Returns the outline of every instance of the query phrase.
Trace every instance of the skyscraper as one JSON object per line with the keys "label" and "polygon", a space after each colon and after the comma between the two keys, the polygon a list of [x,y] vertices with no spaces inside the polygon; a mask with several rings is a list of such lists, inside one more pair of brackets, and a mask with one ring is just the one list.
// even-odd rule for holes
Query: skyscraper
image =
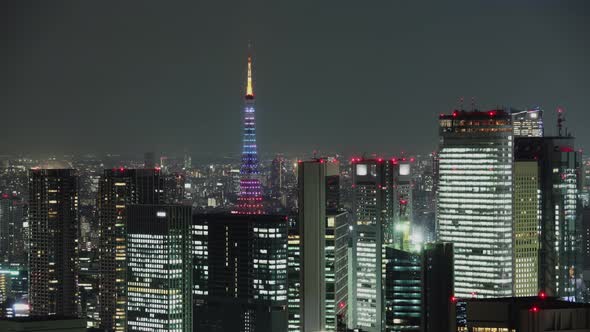
{"label": "skyscraper", "polygon": [[396,249],[392,246],[387,246],[386,251],[387,262],[386,267],[386,330],[394,332],[401,331],[408,331],[417,332],[421,331],[422,300],[421,297],[423,290],[422,280],[421,253],[418,251],[409,251]]}
{"label": "skyscraper", "polygon": [[[556,296],[573,300],[578,298],[577,288],[581,278],[581,249],[580,238],[582,234],[578,222],[578,189],[580,185],[579,173],[581,162],[580,154],[574,149],[574,137],[558,137],[528,138],[518,138],[515,143],[515,176],[525,174],[526,180],[516,178],[515,193],[515,212],[519,212],[515,221],[515,232],[516,286],[528,293],[517,292],[517,295],[533,295],[534,288],[551,296]],[[520,216],[524,212],[530,212],[531,216]],[[533,192],[536,188],[538,193],[536,200]]]}
{"label": "skyscraper", "polygon": [[437,235],[440,241],[454,243],[455,297],[500,297],[512,295],[512,233],[512,176],[513,136],[510,114],[502,110],[492,110],[487,112],[477,111],[455,111],[450,114],[441,114],[439,120],[440,143],[438,156]]}
{"label": "skyscraper", "polygon": [[128,298],[127,309],[127,331],[177,331],[188,332],[192,331],[192,260],[190,234],[191,222],[191,207],[179,205],[130,205],[128,209],[127,238],[127,294]]}
{"label": "skyscraper", "polygon": [[422,255],[422,279],[421,286],[423,290],[422,295],[422,327],[424,332],[456,331],[456,317],[455,298],[453,294],[453,280],[454,276],[453,265],[453,243],[425,243]]}
{"label": "skyscraper", "polygon": [[29,258],[29,293],[30,315],[35,316],[60,315],[73,317],[77,315],[76,292],[77,273],[76,268],[77,253],[78,209],[78,177],[76,171],[72,169],[31,169],[29,176],[29,217],[31,236]]}
{"label": "skyscraper", "polygon": [[385,326],[385,296],[384,292],[386,271],[385,248],[388,239],[392,239],[394,211],[393,186],[393,161],[381,159],[366,159],[354,158],[351,163],[352,169],[353,201],[353,215],[356,241],[354,245],[356,253],[356,267],[354,284],[356,297],[356,325],[364,331],[383,331]]}
{"label": "skyscraper", "polygon": [[192,235],[194,258],[194,284],[193,293],[195,297],[194,329],[198,331],[242,332],[263,332],[286,331],[288,318],[287,305],[287,218],[283,216],[228,214],[199,214],[193,216]]}
{"label": "skyscraper", "polygon": [[335,330],[339,322],[344,325],[347,302],[347,291],[346,282],[348,234],[346,213],[338,213],[339,201],[339,163],[325,159],[318,159],[298,163],[299,197],[299,218],[301,250],[301,315],[302,331],[312,331]]}
{"label": "skyscraper", "polygon": [[245,106],[243,116],[243,140],[242,163],[240,171],[240,190],[237,204],[233,213],[238,214],[263,214],[262,191],[259,176],[259,164],[257,150],[256,136],[255,99],[253,90],[252,67],[252,57],[248,56],[248,65],[247,84],[245,98]]}
{"label": "skyscraper", "polygon": [[131,204],[157,204],[162,203],[164,199],[163,178],[158,169],[136,169],[116,168],[105,170],[99,184],[98,200],[97,204],[100,234],[99,263],[100,274],[99,279],[99,295],[100,327],[109,331],[124,331],[126,319],[125,314],[127,298],[126,293],[126,246],[125,239],[127,228],[127,206]]}

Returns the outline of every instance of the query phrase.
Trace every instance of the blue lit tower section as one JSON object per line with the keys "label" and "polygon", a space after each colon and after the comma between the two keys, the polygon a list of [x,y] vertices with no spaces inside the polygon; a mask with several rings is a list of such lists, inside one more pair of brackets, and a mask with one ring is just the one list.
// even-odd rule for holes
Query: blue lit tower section
{"label": "blue lit tower section", "polygon": [[243,140],[242,163],[240,171],[241,178],[240,181],[240,190],[236,209],[231,213],[238,214],[263,214],[262,195],[259,177],[257,148],[256,139],[256,128],[253,86],[252,81],[252,57],[248,56],[248,65],[247,88],[245,98],[244,121],[244,135]]}

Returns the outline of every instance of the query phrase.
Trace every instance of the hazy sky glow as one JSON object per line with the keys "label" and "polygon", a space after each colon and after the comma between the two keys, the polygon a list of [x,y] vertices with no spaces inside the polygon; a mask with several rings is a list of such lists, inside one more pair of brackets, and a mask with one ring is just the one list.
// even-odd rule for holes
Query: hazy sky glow
{"label": "hazy sky glow", "polygon": [[248,39],[254,42],[259,146],[262,152],[307,152],[317,149],[325,151],[397,153],[401,150],[427,152],[437,145],[437,114],[451,110],[462,95],[469,106],[472,95],[481,109],[507,104],[517,107],[539,105],[549,113],[546,127],[553,131],[556,106],[567,110],[567,125],[578,138],[578,146],[590,148],[590,18],[589,1],[399,1],[143,1],[1,1],[0,6],[0,111],[3,115],[0,136],[0,154],[38,152],[140,152],[150,149],[169,151],[189,150],[196,156],[239,152]]}

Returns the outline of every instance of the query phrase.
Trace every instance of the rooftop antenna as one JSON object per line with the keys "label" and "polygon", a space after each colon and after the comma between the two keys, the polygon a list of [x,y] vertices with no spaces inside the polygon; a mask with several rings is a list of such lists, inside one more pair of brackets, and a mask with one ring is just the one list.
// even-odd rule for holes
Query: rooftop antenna
{"label": "rooftop antenna", "polygon": [[459,102],[460,102],[459,109],[461,112],[463,109],[463,107],[464,97],[460,97]]}
{"label": "rooftop antenna", "polygon": [[471,111],[475,111],[476,110],[475,103],[475,98],[476,97],[472,96],[471,101]]}
{"label": "rooftop antenna", "polygon": [[[561,138],[562,134],[563,122],[567,121],[565,120],[565,116],[564,111],[562,108],[558,108],[557,111],[558,114],[557,121],[558,136],[560,136]],[[567,130],[566,131],[567,133]]]}

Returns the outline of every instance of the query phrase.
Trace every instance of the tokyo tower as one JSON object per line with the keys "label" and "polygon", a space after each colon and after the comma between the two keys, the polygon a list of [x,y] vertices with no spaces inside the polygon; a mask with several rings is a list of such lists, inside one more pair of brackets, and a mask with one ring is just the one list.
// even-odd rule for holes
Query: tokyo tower
{"label": "tokyo tower", "polygon": [[247,84],[245,97],[245,105],[243,115],[243,139],[242,162],[240,172],[240,190],[236,207],[232,212],[235,214],[263,214],[262,191],[259,176],[259,164],[257,151],[256,134],[255,105],[255,99],[253,90],[252,73],[252,57],[248,56]]}

